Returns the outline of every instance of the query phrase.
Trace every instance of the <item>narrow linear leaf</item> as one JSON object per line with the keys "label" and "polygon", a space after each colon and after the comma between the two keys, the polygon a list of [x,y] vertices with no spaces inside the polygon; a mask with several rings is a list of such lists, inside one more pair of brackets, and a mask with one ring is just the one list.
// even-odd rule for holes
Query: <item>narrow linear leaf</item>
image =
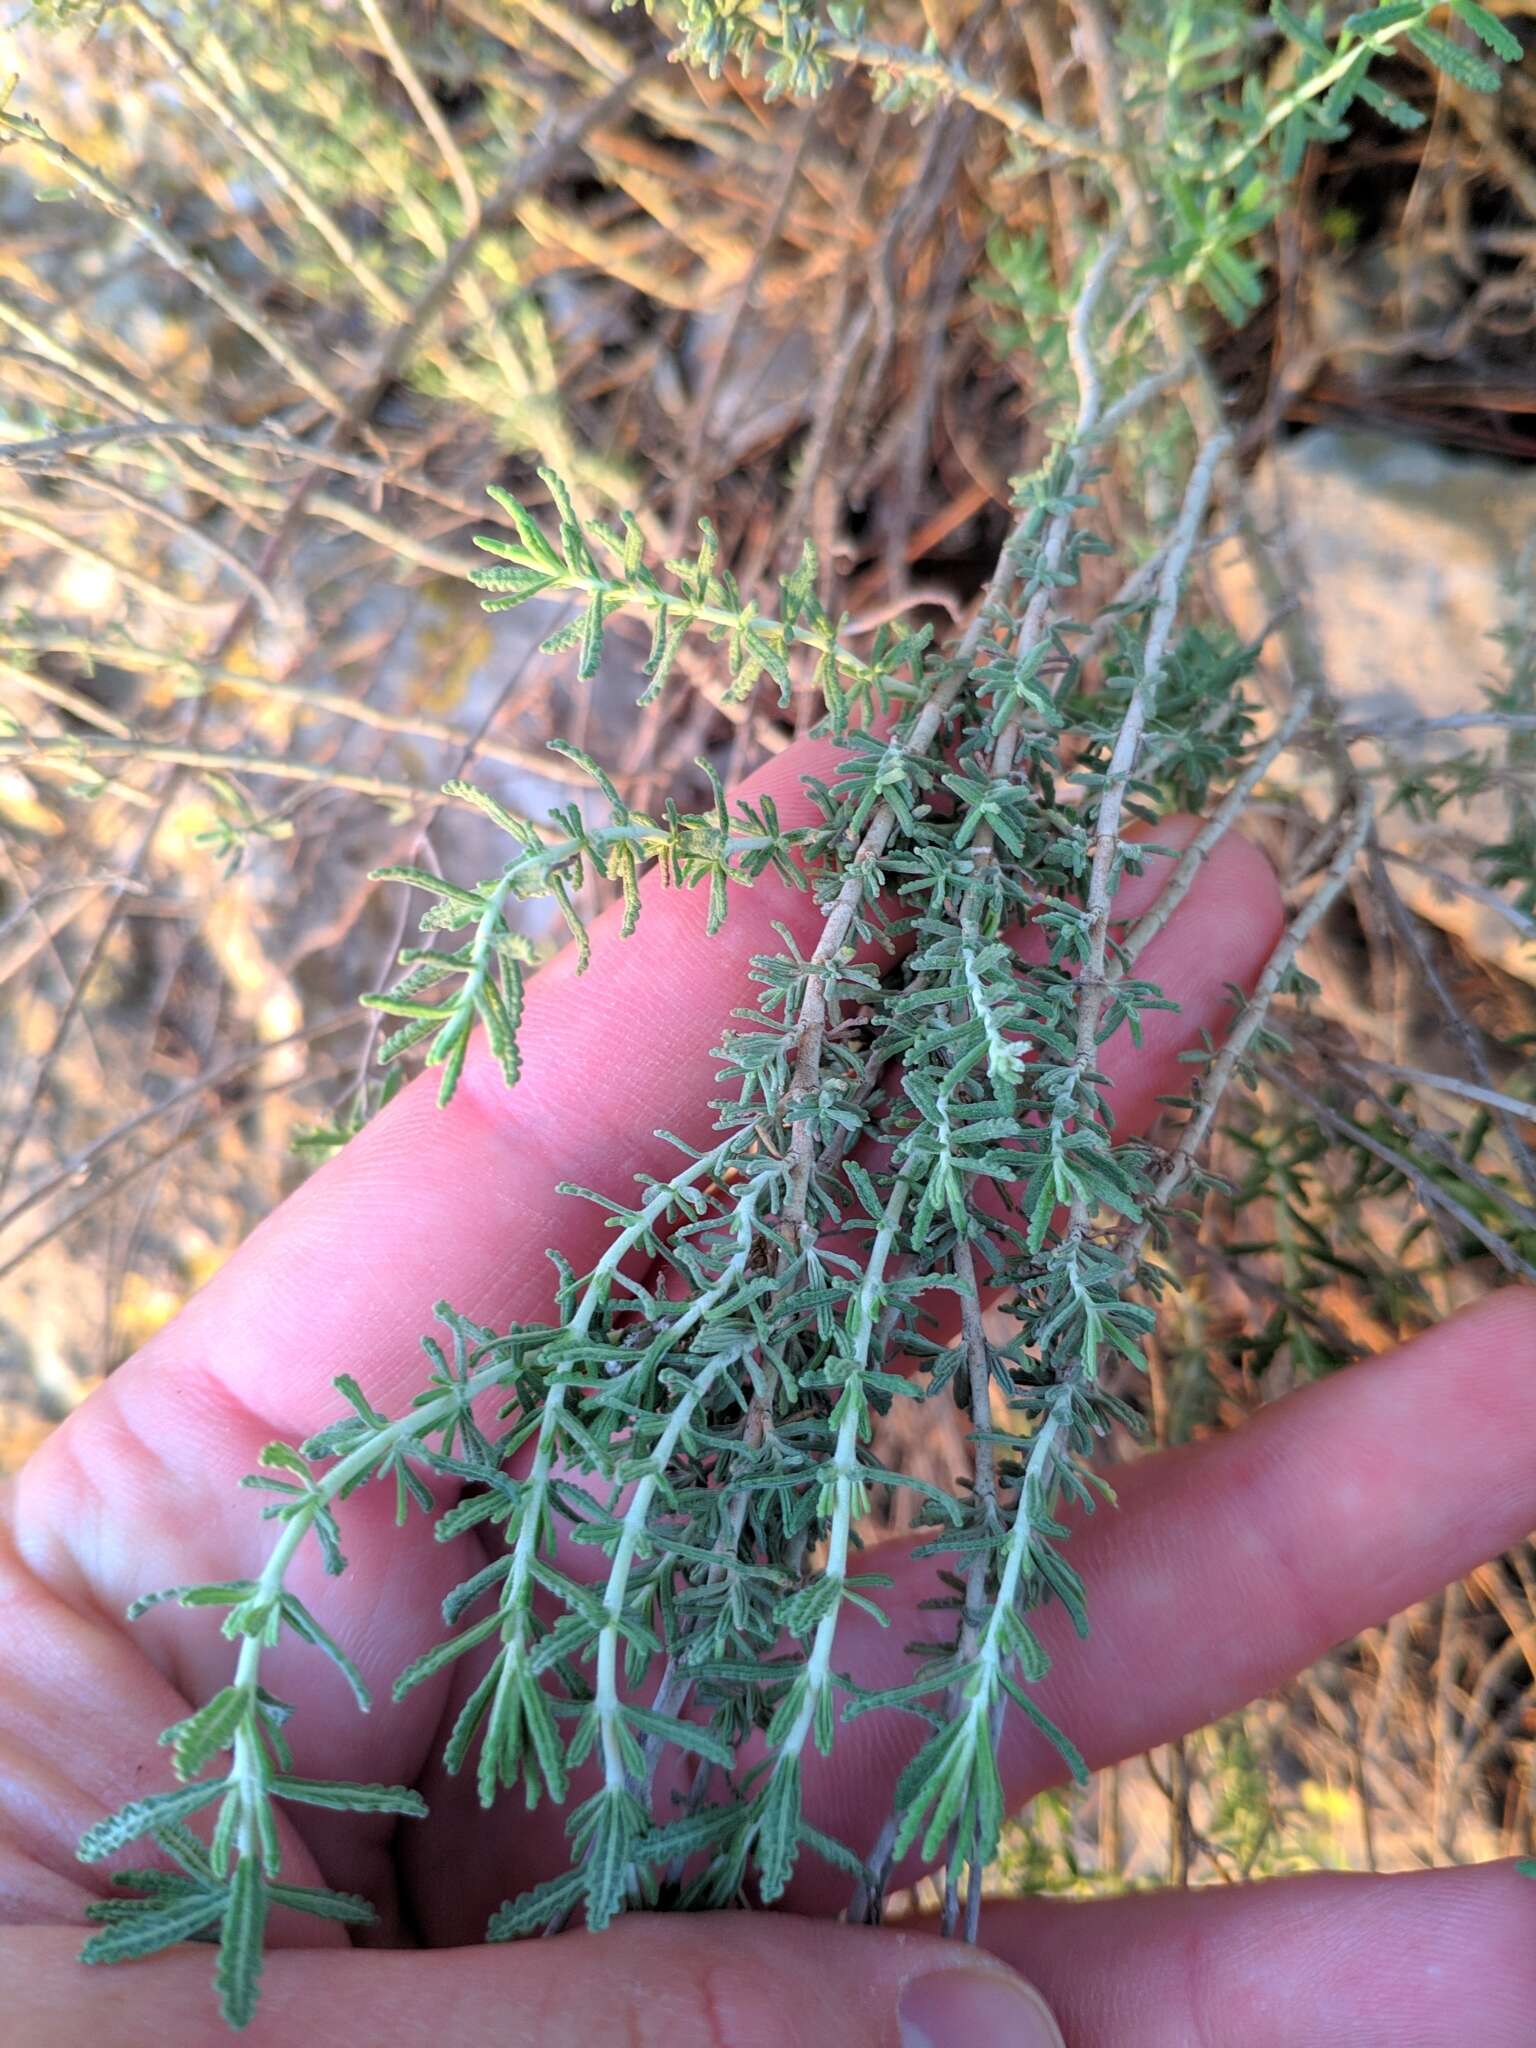
{"label": "narrow linear leaf", "polygon": [[284,1800],[349,1812],[385,1812],[413,1818],[425,1818],[428,1810],[425,1801],[413,1790],[399,1786],[314,1780],[279,1776],[272,1779],[270,1789],[273,1796]]}
{"label": "narrow linear leaf", "polygon": [[226,1905],[224,1893],[201,1891],[180,1898],[150,1901],[109,1901],[116,1906],[143,1906],[146,1910],[130,1918],[116,1918],[84,1943],[78,1960],[90,1964],[112,1963],[142,1958],[205,1935],[222,1920]]}
{"label": "narrow linear leaf", "polygon": [[81,1861],[100,1861],[126,1844],[173,1821],[181,1821],[212,1803],[227,1790],[226,1781],[214,1778],[132,1802],[86,1831],[75,1852]]}
{"label": "narrow linear leaf", "polygon": [[259,1857],[243,1854],[236,1863],[221,1924],[219,1955],[215,1978],[221,2010],[228,2025],[237,2030],[243,2029],[254,2016],[258,2000],[263,1961],[263,1939],[268,1907],[268,1890]]}

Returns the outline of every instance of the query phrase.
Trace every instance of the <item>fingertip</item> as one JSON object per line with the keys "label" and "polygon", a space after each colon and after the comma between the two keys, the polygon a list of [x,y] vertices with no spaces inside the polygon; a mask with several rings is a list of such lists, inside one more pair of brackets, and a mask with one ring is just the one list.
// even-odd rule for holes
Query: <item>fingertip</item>
{"label": "fingertip", "polygon": [[1536,1946],[1530,1938],[1534,1886],[1501,1864],[1377,1876],[1345,1872],[1314,1873],[1192,1891],[1145,1892],[1094,1902],[1035,1899],[994,1902],[982,1915],[982,1940],[1044,1984],[1078,2048],[1105,2048],[1133,2040],[1138,2048],[1187,2048],[1192,2041],[1241,2043],[1243,2048],[1290,2048],[1296,2043],[1348,2041],[1355,2048],[1396,2048],[1476,2040],[1479,2048],[1527,2048],[1536,1982]]}
{"label": "fingertip", "polygon": [[[1229,832],[1208,852],[1166,925],[1148,941],[1136,962],[1136,974],[1178,998],[1184,1022],[1174,1027],[1186,1038],[1192,1025],[1218,1036],[1231,1021],[1231,989],[1250,990],[1257,981],[1284,928],[1284,906],[1275,873],[1262,851],[1240,835]],[[1151,886],[1151,902],[1156,902],[1173,880],[1173,861],[1149,862],[1141,883]]]}
{"label": "fingertip", "polygon": [[1449,1336],[1458,1332],[1502,1355],[1536,1355],[1536,1287],[1524,1281],[1514,1281],[1462,1308],[1438,1327],[1436,1335]]}
{"label": "fingertip", "polygon": [[1007,2042],[1011,2048],[1065,2048],[1061,2032],[1040,1993],[1015,1974],[979,1957],[967,1965],[952,1962],[914,1977],[902,1990],[898,2008],[900,2048],[974,2048],[981,2042]]}
{"label": "fingertip", "polygon": [[[1186,901],[1195,903],[1206,916],[1248,917],[1271,944],[1283,921],[1284,907],[1275,870],[1263,850],[1237,830],[1228,830],[1207,851],[1191,883]],[[1139,842],[1150,842],[1158,850],[1148,854],[1140,874],[1127,877],[1115,899],[1115,924],[1141,917],[1158,902],[1173,881],[1179,858],[1208,822],[1194,814],[1176,813],[1150,826],[1137,826],[1126,838]]]}
{"label": "fingertip", "polygon": [[1206,860],[1193,894],[1205,889],[1202,900],[1209,906],[1207,914],[1220,915],[1231,923],[1235,935],[1247,938],[1246,957],[1267,958],[1285,923],[1284,903],[1275,869],[1262,849],[1243,834],[1232,830],[1219,840]]}
{"label": "fingertip", "polygon": [[[1484,1443],[1501,1445],[1505,1452],[1518,1443],[1536,1453],[1536,1288],[1516,1282],[1481,1297],[1403,1344],[1399,1349],[1354,1371],[1379,1374],[1383,1399],[1399,1400],[1407,1382],[1398,1376],[1406,1371],[1421,1377],[1426,1402],[1433,1386],[1441,1402],[1454,1405],[1456,1424],[1447,1434],[1453,1443],[1461,1433],[1476,1434]],[[1530,1489],[1524,1461],[1516,1459],[1516,1469],[1500,1473],[1525,1498]],[[1490,1488],[1505,1459],[1487,1475]]]}

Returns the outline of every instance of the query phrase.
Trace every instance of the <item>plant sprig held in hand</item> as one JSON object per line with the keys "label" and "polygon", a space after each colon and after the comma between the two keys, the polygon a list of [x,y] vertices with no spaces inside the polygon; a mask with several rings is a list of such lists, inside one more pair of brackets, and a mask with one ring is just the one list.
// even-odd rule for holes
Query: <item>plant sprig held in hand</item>
{"label": "plant sprig held in hand", "polygon": [[[380,873],[432,898],[396,984],[369,1002],[397,1021],[382,1060],[423,1052],[451,1098],[477,1027],[512,1084],[531,948],[513,914],[529,898],[551,899],[587,960],[582,893],[594,877],[619,892],[628,934],[653,883],[706,890],[713,933],[739,890],[767,880],[815,892],[821,941],[754,959],[752,1002],[722,1021],[711,1134],[634,1191],[566,1189],[607,1211],[608,1248],[584,1271],[559,1256],[550,1315],[493,1331],[442,1303],[421,1393],[392,1415],[350,1378],[337,1383],[346,1413],[303,1446],[270,1445],[255,1475],[276,1540],[259,1576],[153,1596],[220,1613],[236,1654],[231,1682],[166,1733],[174,1781],[93,1827],[80,1851],[97,1860],[148,1837],[172,1866],[119,1871],[85,1955],[111,1961],[216,1934],[222,2009],[237,2027],[255,2010],[265,1918],[278,1905],[358,1925],[365,1902],[286,1880],[277,1814],[283,1803],[412,1817],[425,1810],[413,1789],[321,1782],[296,1769],[288,1708],[263,1681],[265,1653],[290,1638],[331,1659],[367,1709],[359,1673],[287,1578],[309,1549],[340,1574],[348,1497],[377,1483],[445,1540],[480,1530],[490,1559],[444,1601],[444,1639],[397,1677],[397,1698],[463,1657],[475,1674],[443,1755],[489,1809],[508,1792],[565,1813],[567,1868],[494,1914],[491,1940],[642,1909],[773,1902],[809,1856],[844,1874],[852,1914],[875,1918],[898,1857],[945,1866],[948,1925],[971,1934],[1005,1814],[997,1752],[1010,1716],[1028,1718],[1081,1776],[1077,1747],[1041,1710],[1039,1611],[1054,1602],[1086,1631],[1089,1596],[1069,1558],[1064,1512],[1103,1499],[1090,1461],[1110,1430],[1137,1424],[1104,1367],[1140,1364],[1165,1270],[1152,1261],[1168,1202],[1191,1186],[1219,1096],[1264,1042],[1264,1013],[1370,826],[1359,800],[1333,862],[1201,1078],[1171,1157],[1116,1132],[1099,1062],[1103,1043],[1167,1001],[1135,968],[1150,930],[1115,923],[1115,890],[1145,853],[1126,830],[1224,785],[1249,790],[1267,761],[1244,685],[1254,652],[1181,620],[1184,587],[1228,444],[1181,410],[1188,365],[1162,345],[1194,306],[1239,318],[1256,290],[1255,243],[1307,141],[1336,130],[1357,97],[1392,120],[1412,114],[1367,72],[1401,37],[1471,87],[1493,67],[1407,6],[1353,15],[1334,39],[1277,4],[1273,21],[1297,54],[1284,92],[1193,95],[1126,31],[1142,94],[1190,145],[1156,159],[1148,190],[1116,179],[1113,149],[1050,126],[946,59],[865,42],[861,9],[764,13],[689,0],[680,18],[685,51],[708,65],[765,52],[779,87],[816,91],[839,62],[870,71],[892,105],[961,98],[1002,123],[1025,171],[1039,145],[1076,164],[1093,229],[1065,299],[1047,307],[1037,266],[1017,262],[1074,422],[1014,490],[1012,522],[980,604],[950,645],[897,626],[856,655],[808,547],[765,612],[727,570],[708,524],[692,557],[651,567],[638,528],[584,520],[558,476],[545,473],[553,524],[498,490],[511,531],[480,538],[487,609],[559,597],[579,611],[552,639],[592,675],[617,612],[643,615],[652,632],[643,704],[664,691],[687,635],[723,652],[730,696],[815,689],[844,753],[806,828],[713,788],[705,809],[641,812],[587,753],[559,748],[591,777],[603,815],[570,801],[535,825],[466,783],[448,787],[507,835],[500,871],[468,884],[408,866]],[[883,1614],[884,1581],[859,1566],[859,1530],[877,1494],[908,1488],[935,1583],[930,1632],[897,1682],[869,1690],[851,1674],[850,1617]],[[1158,413],[1181,475],[1117,601],[1081,615],[1103,444]],[[805,1761],[871,1713],[913,1723],[878,1841],[837,1842],[804,1812]],[[971,1470],[948,1489],[881,1464],[875,1425],[895,1404],[958,1401],[968,1417]],[[1236,810],[1225,802],[1174,876],[1162,920]],[[1500,59],[1508,31],[1461,0],[1453,12]],[[959,1308],[959,1342],[934,1337],[933,1308],[947,1294]],[[1142,317],[1166,299],[1174,327]]]}

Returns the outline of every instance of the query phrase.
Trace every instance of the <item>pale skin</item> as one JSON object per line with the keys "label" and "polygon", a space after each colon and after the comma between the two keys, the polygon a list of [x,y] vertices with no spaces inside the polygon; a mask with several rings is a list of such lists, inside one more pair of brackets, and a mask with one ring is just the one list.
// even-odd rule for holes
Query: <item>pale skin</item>
{"label": "pale skin", "polygon": [[[130,1629],[122,1610],[146,1588],[255,1572],[271,1537],[237,1483],[269,1439],[297,1442],[340,1412],[332,1378],[349,1371],[381,1409],[398,1412],[422,1381],[419,1341],[439,1297],[488,1324],[548,1313],[549,1243],[588,1263],[603,1243],[598,1212],[552,1191],[559,1179],[623,1192],[665,1158],[656,1127],[702,1139],[721,1023],[749,994],[748,957],[777,947],[775,917],[814,944],[818,914],[809,900],[770,883],[737,895],[724,931],[706,939],[701,899],[652,890],[636,937],[603,928],[584,983],[564,959],[540,977],[530,1000],[523,1081],[511,1094],[478,1054],[448,1111],[416,1084],[272,1216],[182,1314],[63,1424],[0,1498],[0,1973],[10,2038],[37,2048],[219,2041],[206,1947],[105,1971],[78,1965],[82,1909],[105,1881],[73,1855],[78,1834],[105,1811],[172,1780],[157,1734],[227,1679],[232,1651],[205,1614],[161,1608]],[[252,2041],[579,2043],[617,2039],[685,2048],[887,2048],[903,1987],[927,1970],[987,1967],[927,1934],[837,1926],[847,1884],[807,1869],[783,1913],[624,1921],[608,1932],[487,1950],[478,1939],[494,1905],[564,1862],[560,1820],[509,1798],[491,1819],[434,1762],[465,1680],[452,1671],[391,1707],[391,1678],[442,1634],[440,1598],[481,1560],[472,1543],[436,1545],[423,1518],[398,1533],[382,1490],[342,1509],[349,1571],[333,1582],[305,1563],[292,1582],[361,1665],[379,1704],[361,1718],[332,1667],[302,1647],[273,1653],[267,1684],[293,1703],[300,1772],[419,1786],[433,1810],[425,1823],[298,1813],[288,1874],[367,1894],[382,1910],[375,1940],[350,1948],[333,1927],[277,1920]],[[1286,1399],[1232,1436],[1142,1461],[1120,1483],[1121,1506],[1077,1530],[1071,1551],[1088,1584],[1094,1631],[1086,1645],[1048,1618],[1044,1635],[1058,1658],[1041,1701],[1097,1766],[1136,1753],[1242,1705],[1360,1628],[1378,1623],[1528,1534],[1536,1520],[1536,1298],[1510,1289],[1395,1352]],[[1536,2025],[1536,1886],[1500,1865],[1384,1878],[1325,1877],[1084,1905],[1000,1903],[982,1921],[985,1951],[1041,1987],[1071,2048],[1301,2048],[1337,2039],[1361,2048],[1521,2048]],[[1150,1019],[1142,1052],[1119,1040],[1105,1050],[1121,1129],[1141,1128],[1184,1073],[1174,1055],[1230,1015],[1224,984],[1256,977],[1279,929],[1279,897],[1261,856],[1229,838],[1139,967],[1182,1005]],[[873,1840],[906,1731],[875,1716],[856,1724],[808,1784],[813,1819],[854,1844]],[[896,1553],[867,1561],[897,1576],[889,1634],[849,1631],[838,1661],[867,1679],[899,1653],[929,1570]],[[1004,1770],[1018,1804],[1058,1775],[1052,1752],[1015,1730]],[[797,776],[827,753],[796,747],[760,775],[792,824],[807,815]],[[1159,884],[1151,867],[1123,901],[1143,908]]]}

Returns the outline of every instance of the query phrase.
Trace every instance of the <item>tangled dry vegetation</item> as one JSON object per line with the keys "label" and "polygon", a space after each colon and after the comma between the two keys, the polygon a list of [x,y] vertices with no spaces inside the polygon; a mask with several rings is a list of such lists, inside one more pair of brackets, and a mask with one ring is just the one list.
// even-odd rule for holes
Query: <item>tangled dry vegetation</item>
{"label": "tangled dry vegetation", "polygon": [[[707,797],[696,756],[729,781],[812,719],[814,693],[733,695],[714,649],[685,647],[666,689],[635,713],[643,648],[616,622],[595,676],[539,649],[559,602],[491,629],[462,580],[489,482],[538,505],[537,462],[559,469],[584,513],[633,512],[655,554],[674,553],[707,515],[744,591],[767,589],[811,536],[827,605],[857,647],[898,615],[943,629],[971,614],[1010,524],[1011,480],[1044,460],[1066,373],[1063,321],[1123,99],[1147,88],[1146,15],[1095,1],[883,9],[879,42],[930,51],[896,75],[858,35],[818,100],[769,97],[762,68],[677,69],[648,18],[547,0],[127,5],[53,8],[9,33],[20,81],[0,119],[0,536],[0,968],[5,988],[0,1165],[0,1392],[11,1459],[157,1324],[376,1097],[376,1030],[356,998],[386,980],[406,911],[366,881],[381,862],[478,869],[482,824],[442,805],[441,781],[468,772],[512,804],[540,809],[587,780],[543,747],[558,732],[598,755],[631,802]],[[1318,658],[1302,582],[1255,594],[1223,566],[1245,518],[1292,560],[1270,476],[1298,428],[1348,424],[1518,463],[1531,459],[1536,258],[1536,70],[1529,55],[1491,95],[1404,47],[1382,74],[1419,126],[1359,108],[1350,136],[1307,146],[1298,201],[1276,218],[1192,224],[1208,262],[1188,314],[1236,436],[1194,582],[1211,635],[1232,615],[1261,647],[1251,711],[1273,742],[1234,797],[1299,911],[1328,893],[1247,1087],[1227,1095],[1211,1161],[1226,1188],[1174,1226],[1186,1288],[1163,1303],[1142,1399],[1158,1444],[1226,1427],[1295,1384],[1410,1334],[1499,1279],[1535,1277],[1536,651],[1517,573],[1432,740],[1414,704],[1383,722]],[[1205,1735],[1039,1805],[1012,1833],[998,1881],[1094,1891],[1157,1875],[1199,1882],[1324,1863],[1383,1868],[1536,1849],[1536,1557],[1528,1544]],[[1085,559],[1076,610],[1095,617],[1164,514],[1170,426],[1156,413],[1114,442],[1097,492],[1119,558]],[[884,1455],[948,1479],[962,1428],[922,1409],[891,1425]],[[1254,62],[1285,92],[1297,46],[1253,8]],[[1444,856],[1403,849],[1404,818],[1441,827]],[[1467,904],[1496,920],[1503,949],[1468,945]],[[1532,21],[1497,10],[1529,52]]]}

